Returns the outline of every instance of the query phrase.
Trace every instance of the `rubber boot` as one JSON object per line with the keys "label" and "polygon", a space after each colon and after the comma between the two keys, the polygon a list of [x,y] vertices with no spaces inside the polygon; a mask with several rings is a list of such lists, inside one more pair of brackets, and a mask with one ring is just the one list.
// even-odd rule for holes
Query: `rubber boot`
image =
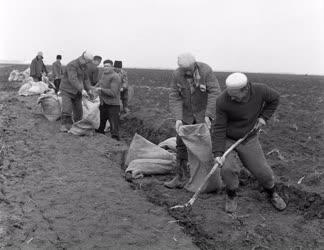
{"label": "rubber boot", "polygon": [[183,164],[186,164],[186,161],[182,160],[178,160],[180,161],[177,161],[176,170],[176,176],[170,181],[164,183],[164,186],[171,189],[180,188],[180,189],[184,187],[187,181],[187,179],[185,175],[184,168],[185,165]]}
{"label": "rubber boot", "polygon": [[231,190],[227,189],[226,191],[227,195],[226,193],[225,211],[228,213],[234,213],[237,209],[237,197],[236,190]]}
{"label": "rubber boot", "polygon": [[275,185],[274,187],[270,189],[266,189],[265,187],[265,190],[268,194],[271,204],[279,211],[283,211],[286,207],[286,203],[285,202],[279,195],[275,190]]}

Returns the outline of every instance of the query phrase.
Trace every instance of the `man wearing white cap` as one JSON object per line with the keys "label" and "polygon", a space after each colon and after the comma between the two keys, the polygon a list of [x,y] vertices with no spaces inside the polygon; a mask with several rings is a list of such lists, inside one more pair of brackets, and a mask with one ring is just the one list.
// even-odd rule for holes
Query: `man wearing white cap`
{"label": "man wearing white cap", "polygon": [[[214,141],[214,151],[216,155],[216,161],[223,165],[221,170],[221,174],[226,187],[226,201],[225,210],[231,213],[236,211],[237,207],[237,197],[236,193],[238,188],[239,182],[238,176],[240,171],[239,167],[235,161],[234,153],[230,153],[224,161],[221,157],[225,150],[227,148],[237,140],[242,137],[254,128],[258,129],[265,125],[275,111],[279,103],[279,94],[273,89],[264,84],[250,83],[246,75],[242,73],[233,73],[226,78],[226,88],[217,99],[216,108],[215,133],[213,137]],[[269,196],[271,202],[275,208],[281,211],[286,208],[286,203],[278,194],[275,189],[274,175],[272,170],[266,160],[259,141],[258,132],[255,132],[236,148],[237,153],[244,166],[255,176]]]}
{"label": "man wearing white cap", "polygon": [[[220,93],[220,89],[219,84],[213,72],[211,67],[206,64],[201,62],[197,62],[194,56],[188,53],[178,55],[178,69],[174,71],[171,86],[171,92],[169,96],[169,106],[176,120],[175,126],[177,133],[181,125],[188,124],[206,123],[210,129],[211,122],[215,117],[215,108],[217,95]],[[188,155],[186,147],[181,138],[177,135],[176,148],[177,152],[176,175],[172,180],[164,183],[165,186],[169,188],[183,188],[190,177],[188,166]]]}
{"label": "man wearing white cap", "polygon": [[47,69],[43,61],[43,52],[38,52],[36,57],[32,60],[30,67],[30,75],[36,83],[37,82],[42,80],[42,75],[45,74],[47,75],[48,73]]}
{"label": "man wearing white cap", "polygon": [[[60,87],[61,94],[62,98],[62,121],[61,132],[67,132],[70,128],[73,122],[76,122],[82,119],[83,114],[82,105],[82,95],[90,95],[90,84],[87,72],[87,64],[91,63],[93,58],[92,54],[86,51],[79,57],[67,64]],[[73,121],[72,118],[72,113],[73,115]]]}

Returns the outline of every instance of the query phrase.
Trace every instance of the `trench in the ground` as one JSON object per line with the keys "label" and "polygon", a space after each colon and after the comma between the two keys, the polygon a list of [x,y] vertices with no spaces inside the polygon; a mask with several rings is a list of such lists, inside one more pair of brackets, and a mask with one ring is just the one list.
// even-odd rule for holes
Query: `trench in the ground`
{"label": "trench in the ground", "polygon": [[[191,237],[194,244],[195,244],[201,249],[219,249],[219,242],[216,242],[212,235],[202,228],[199,216],[195,215],[189,210],[173,210],[169,207],[176,205],[175,200],[170,198],[169,196],[164,195],[154,180],[150,181],[148,176],[148,181],[143,182],[142,180],[124,180],[129,182],[132,189],[141,190],[149,201],[154,204],[165,207],[168,212],[183,229],[185,233]],[[308,220],[324,218],[324,212],[322,208],[324,207],[324,200],[321,195],[313,192],[308,192],[290,184],[281,182],[277,184],[277,189],[287,202],[288,206],[293,206],[296,215],[301,215]],[[135,133],[141,134],[145,138],[155,143],[175,135],[168,132],[164,129],[146,127],[143,121],[134,117],[126,118],[122,123],[122,133],[128,145]],[[127,152],[120,152],[119,163],[123,173],[126,167],[124,163]],[[249,176],[246,180],[247,185],[255,185],[256,180]]]}

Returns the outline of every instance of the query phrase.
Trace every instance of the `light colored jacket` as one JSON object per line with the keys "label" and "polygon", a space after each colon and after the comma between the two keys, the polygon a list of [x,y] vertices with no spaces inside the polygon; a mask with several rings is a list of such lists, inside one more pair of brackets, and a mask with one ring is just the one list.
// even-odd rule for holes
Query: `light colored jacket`
{"label": "light colored jacket", "polygon": [[63,75],[63,69],[60,61],[55,61],[52,65],[53,75],[54,79],[62,79]]}
{"label": "light colored jacket", "polygon": [[216,99],[220,92],[220,87],[218,81],[209,65],[197,61],[195,66],[199,73],[200,78],[197,83],[197,85],[192,86],[185,77],[185,72],[180,68],[174,71],[171,86],[171,91],[169,97],[169,107],[173,114],[176,120],[181,120],[187,124],[191,124],[195,121],[197,123],[204,123],[204,117],[206,116],[215,119]]}

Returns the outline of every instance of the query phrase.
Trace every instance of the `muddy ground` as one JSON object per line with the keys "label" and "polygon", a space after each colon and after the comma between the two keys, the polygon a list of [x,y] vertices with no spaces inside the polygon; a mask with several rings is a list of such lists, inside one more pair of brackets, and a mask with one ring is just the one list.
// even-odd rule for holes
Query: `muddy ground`
{"label": "muddy ground", "polygon": [[[258,184],[251,176],[242,176],[239,196],[239,210],[234,216],[224,213],[224,192],[201,195],[191,212],[182,213],[169,210],[170,206],[187,201],[192,194],[182,190],[169,190],[163,187],[162,183],[173,176],[153,176],[128,183],[124,181],[121,167],[123,151],[128,146],[103,136],[75,137],[58,133],[59,122],[49,123],[41,115],[35,97],[16,97],[18,85],[5,82],[11,69],[18,66],[0,68],[1,144],[7,145],[5,161],[0,170],[1,191],[0,196],[0,246],[7,248],[52,248],[153,249],[189,249],[197,246],[201,249],[324,249],[323,201],[324,189],[323,129],[324,125],[324,77],[308,76],[249,74],[251,80],[269,84],[281,93],[281,105],[273,120],[262,133],[261,141],[268,160],[277,176],[279,191],[288,203],[287,211],[279,213],[270,205]],[[155,143],[174,135],[174,121],[168,109],[168,85],[170,81],[170,71],[129,69],[129,79],[135,86],[135,94],[131,104],[132,114],[123,120],[123,140],[129,142],[134,133],[138,132]],[[222,87],[227,73],[216,73]]]}
{"label": "muddy ground", "polygon": [[143,192],[134,190],[124,180],[120,165],[123,156],[122,152],[128,148],[124,142],[118,142],[103,135],[96,135],[89,137],[80,137],[59,133],[59,121],[52,123],[48,121],[42,116],[40,108],[36,103],[38,97],[20,97],[16,94],[20,83],[7,83],[4,79],[8,77],[6,68],[1,68],[0,93],[0,144],[5,146],[4,164],[0,164],[0,249],[7,249],[188,249],[197,249],[190,237],[183,232],[181,228],[164,208],[147,201]]}

